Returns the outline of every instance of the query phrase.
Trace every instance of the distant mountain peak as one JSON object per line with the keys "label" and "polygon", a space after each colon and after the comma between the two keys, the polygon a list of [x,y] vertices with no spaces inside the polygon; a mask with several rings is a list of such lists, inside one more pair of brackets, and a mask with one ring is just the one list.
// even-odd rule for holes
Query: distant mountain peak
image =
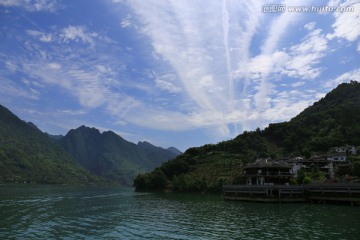
{"label": "distant mountain peak", "polygon": [[31,122],[27,122],[28,125],[38,130],[40,130],[35,124]]}
{"label": "distant mountain peak", "polygon": [[116,137],[122,137],[120,136],[114,132],[110,130],[107,131],[105,131],[101,134],[114,135],[118,136]]}
{"label": "distant mountain peak", "polygon": [[124,139],[112,131],[104,131],[102,134],[97,128],[90,128],[83,125],[76,129],[70,130],[59,142],[80,164],[91,172],[96,174],[124,184],[131,185],[136,175],[145,171],[149,171],[159,166],[164,162],[178,156],[174,152],[155,146],[148,142],[141,142],[135,144]]}
{"label": "distant mountain peak", "polygon": [[89,134],[101,135],[101,132],[97,129],[93,127],[90,127],[83,125],[75,129],[72,129],[69,131],[74,132],[79,132]]}
{"label": "distant mountain peak", "polygon": [[172,152],[177,155],[181,155],[183,153],[181,151],[174,147],[170,147],[168,148],[167,149],[167,150]]}
{"label": "distant mountain peak", "polygon": [[51,183],[64,184],[97,182],[98,178],[90,174],[83,168],[63,149],[53,141],[49,141],[48,135],[39,130],[32,122],[27,123],[19,118],[6,108],[0,105],[0,142],[5,144],[0,144],[0,153],[2,153],[0,159],[0,181],[11,182]]}
{"label": "distant mountain peak", "polygon": [[84,126],[86,125],[82,125],[76,129],[83,130],[93,130],[101,132],[96,128],[94,127]]}
{"label": "distant mountain peak", "polygon": [[154,145],[146,141],[139,141],[137,145],[139,146],[143,145],[144,146],[154,146]]}

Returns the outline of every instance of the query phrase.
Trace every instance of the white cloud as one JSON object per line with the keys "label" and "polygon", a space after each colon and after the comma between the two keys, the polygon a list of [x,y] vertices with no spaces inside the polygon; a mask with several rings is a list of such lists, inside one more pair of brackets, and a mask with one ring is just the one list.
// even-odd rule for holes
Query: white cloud
{"label": "white cloud", "polygon": [[306,79],[313,79],[319,76],[322,70],[320,67],[315,67],[320,63],[320,59],[324,57],[327,49],[327,40],[325,36],[321,34],[321,30],[315,29],[306,36],[300,44],[295,45],[290,48],[289,54],[291,57],[284,67],[283,73],[291,77]]}
{"label": "white cloud", "polygon": [[[220,3],[209,3],[206,11],[198,11],[203,8],[197,3],[191,3],[184,1],[171,1],[165,2],[149,1],[145,2],[130,1],[129,4],[132,8],[137,18],[143,25],[141,32],[149,37],[155,53],[175,71],[181,83],[157,80],[158,87],[171,89],[173,84],[181,85],[188,96],[196,105],[191,109],[189,117],[180,115],[189,126],[218,126],[225,133],[223,126],[228,130],[227,124],[256,119],[260,120],[264,116],[265,112],[273,106],[271,95],[275,90],[275,86],[271,81],[276,81],[283,76],[306,79],[315,79],[321,72],[323,68],[318,67],[319,61],[325,54],[327,47],[327,42],[321,31],[315,29],[316,23],[308,23],[304,28],[311,32],[299,43],[295,43],[292,47],[278,48],[284,44],[281,39],[288,34],[287,30],[303,17],[298,13],[285,13],[277,16],[261,14],[261,2],[236,2],[224,1]],[[266,22],[270,27],[262,46],[260,54],[255,55],[250,51],[252,39],[262,25],[268,18],[272,19]],[[308,103],[305,99],[302,104],[298,104],[294,111],[290,111],[291,107],[290,103],[283,112],[292,113]],[[235,98],[246,99],[249,91],[253,91],[248,102],[241,102]],[[302,1],[284,1],[285,4],[300,5]],[[257,114],[250,112],[255,104]],[[243,89],[235,89],[237,83]],[[303,82],[292,87],[303,86]],[[227,117],[236,115],[236,119]],[[219,28],[223,31],[213,31]],[[238,114],[240,108],[243,114]]]}
{"label": "white cloud", "polygon": [[122,20],[120,24],[122,28],[126,28],[132,25],[131,21],[129,19],[126,19]]}
{"label": "white cloud", "polygon": [[[95,32],[88,31],[86,27],[77,25],[76,26],[70,25],[61,29],[57,32],[44,32],[30,29],[26,30],[27,34],[42,42],[51,43],[56,41],[62,43],[66,43],[73,42],[89,44],[91,47],[95,47],[97,40],[105,44],[111,44],[112,40],[110,38],[101,35]],[[33,25],[38,28],[36,24]]]}
{"label": "white cloud", "polygon": [[[21,82],[24,83],[27,87],[31,88],[35,90],[34,88],[39,89],[44,88],[44,85],[40,83],[36,80],[31,79],[31,80],[23,78],[22,77]],[[38,93],[40,92],[36,90],[36,93]]]}
{"label": "white cloud", "polygon": [[7,69],[12,72],[16,72],[19,68],[18,65],[13,62],[9,61],[6,61],[5,64],[6,69]]}
{"label": "white cloud", "polygon": [[294,77],[305,79],[313,79],[319,76],[322,70],[321,68],[315,66],[319,65],[319,60],[324,57],[327,49],[327,40],[323,34],[321,34],[321,30],[315,29],[306,36],[300,44],[295,45],[291,47],[289,52],[291,59],[286,65],[283,73],[289,76]]}
{"label": "white cloud", "polygon": [[[272,53],[277,50],[278,45],[281,40],[283,35],[285,34],[289,27],[297,21],[299,20],[301,15],[299,13],[289,12],[285,11],[284,13],[279,15],[274,21],[272,21],[270,26],[267,38],[266,38],[264,43],[261,48],[263,54],[267,55]],[[303,1],[297,0],[290,0],[286,1],[283,1],[283,4],[288,5],[294,5],[292,6],[300,5],[304,2]]]}
{"label": "white cloud", "polygon": [[[247,129],[264,126],[270,121],[288,120],[319,97],[319,91],[307,92],[308,80],[317,79],[325,69],[320,63],[327,53],[329,40],[318,28],[322,26],[320,22],[307,22],[305,15],[298,13],[270,14],[261,13],[262,1],[213,1],[206,3],[195,1],[152,1],[120,1],[132,8],[131,15],[126,15],[128,7],[121,5],[122,11],[114,21],[119,29],[110,29],[112,37],[124,32],[123,28],[131,27],[128,38],[133,37],[135,42],[131,45],[109,39],[105,36],[108,29],[102,29],[100,34],[89,27],[75,22],[64,27],[52,26],[47,33],[38,28],[27,30],[28,36],[24,45],[26,50],[25,57],[6,63],[4,70],[11,74],[20,71],[27,77],[23,82],[29,88],[28,92],[35,96],[39,94],[36,82],[50,89],[61,89],[61,95],[75,99],[84,112],[64,110],[63,114],[69,116],[82,115],[96,109],[106,114],[110,121],[123,126],[130,123],[146,128],[169,130],[210,129],[219,136],[230,136],[239,133],[233,131],[234,128]],[[283,3],[294,5],[302,2],[286,1]]]}
{"label": "white cloud", "polygon": [[174,84],[175,79],[176,81],[176,77],[175,75],[170,73],[161,75],[159,75],[154,72],[152,72],[152,74],[155,79],[156,87],[161,90],[166,91],[170,93],[178,93],[182,92],[182,89]]}
{"label": "white cloud", "polygon": [[111,67],[99,64],[100,65],[96,65],[96,67],[97,71],[103,74],[114,74],[113,71],[113,69]]}
{"label": "white cloud", "polygon": [[62,113],[70,115],[82,115],[86,113],[87,112],[82,109],[78,110],[69,109],[65,109],[67,110],[61,110]]}
{"label": "white cloud", "polygon": [[98,74],[94,74],[93,71],[85,71],[81,69],[69,69],[65,75],[65,77],[68,73],[72,80],[71,84],[71,88],[74,88],[79,99],[81,104],[86,107],[93,108],[97,107],[105,103],[109,97],[109,91],[107,87],[102,82],[101,78]]}
{"label": "white cloud", "polygon": [[61,65],[57,63],[50,63],[48,64],[47,64],[49,68],[49,69],[54,70],[60,70],[61,69]]}
{"label": "white cloud", "polygon": [[357,40],[360,35],[360,4],[358,1],[354,0],[348,0],[336,6],[343,7],[351,6],[355,8],[353,12],[336,12],[333,14],[335,18],[335,22],[332,26],[334,32],[330,34],[327,35],[327,38],[331,40],[332,39],[336,37],[339,38],[344,38],[349,41],[351,42]]}
{"label": "white cloud", "polygon": [[[231,26],[237,26],[236,22],[237,23],[242,23],[242,25],[235,27],[233,31],[237,33],[238,35],[234,44],[236,47],[233,51],[234,55],[230,57],[238,56],[237,66],[237,70],[235,69],[232,74],[233,74],[234,78],[239,77],[246,77],[247,73],[248,63],[250,60],[251,53],[250,52],[250,48],[252,40],[257,31],[260,26],[261,22],[265,15],[266,14],[258,14],[262,3],[259,1],[238,1],[239,5],[241,2],[240,9],[245,11],[243,12],[236,13],[230,16],[232,20]],[[247,15],[247,20],[240,16]],[[244,87],[245,89],[248,82],[245,82]],[[236,9],[238,10],[239,6]]]}
{"label": "white cloud", "polygon": [[336,78],[326,82],[324,85],[324,88],[329,89],[335,88],[338,84],[351,81],[351,80],[360,82],[360,68],[347,72],[346,72],[337,77]]}
{"label": "white cloud", "polygon": [[31,1],[24,1],[28,3],[28,5],[27,9],[31,11],[42,11],[55,12],[59,9],[62,8],[57,0],[35,0]]}
{"label": "white cloud", "polygon": [[60,87],[65,90],[74,97],[78,99],[79,103],[84,107],[88,109],[99,108],[97,107],[104,106],[112,116],[122,117],[133,108],[138,108],[140,105],[138,101],[131,97],[120,93],[117,93],[111,90],[111,85],[105,81],[106,77],[102,74],[96,71],[96,69],[85,71],[77,68],[70,63],[61,65],[56,63],[44,64],[40,62],[36,62],[31,64],[25,64],[22,69],[28,74],[40,80],[49,87],[51,86]]}
{"label": "white cloud", "polygon": [[277,51],[270,55],[259,55],[253,58],[250,63],[248,72],[255,73],[255,77],[259,73],[261,78],[263,76],[267,77],[269,73],[276,73],[280,71],[287,62],[289,58],[288,54],[285,52],[279,51]]}
{"label": "white cloud", "polygon": [[[278,46],[281,41],[283,36],[286,35],[288,28],[293,24],[300,18],[300,14],[286,11],[278,16],[274,20],[269,23],[268,33],[261,48],[261,55],[272,58],[274,53],[278,50]],[[269,107],[268,95],[269,95],[273,88],[273,86],[269,81],[269,74],[272,72],[277,70],[280,66],[278,63],[271,61],[266,61],[266,67],[260,76],[260,85],[256,88],[257,92],[254,97],[256,111],[262,111]],[[287,1],[281,2],[286,5],[292,4],[293,5],[301,4],[301,1],[292,1]],[[271,69],[277,64],[276,70]]]}
{"label": "white cloud", "polygon": [[26,30],[27,34],[33,37],[38,39],[43,42],[51,42],[53,38],[52,35],[53,34],[48,34],[40,32],[41,31],[31,30]]}
{"label": "white cloud", "polygon": [[61,5],[61,1],[55,0],[0,0],[0,5],[8,7],[19,7],[23,8],[28,11],[33,12],[55,12],[64,7]]}
{"label": "white cloud", "polygon": [[0,77],[1,86],[0,91],[0,99],[4,100],[8,98],[8,97],[15,98],[22,98],[34,100],[38,100],[39,98],[39,92],[32,88],[24,88],[15,83],[8,79]]}
{"label": "white cloud", "polygon": [[[215,12],[213,7],[216,3],[209,3],[209,12],[200,11],[199,6],[192,7],[186,2],[172,1],[174,2],[160,2],[156,1],[138,2],[130,2],[130,4],[145,26],[141,31],[150,37],[155,51],[164,61],[168,62],[177,74],[189,97],[202,108],[207,109],[216,109],[218,104],[226,105],[226,100],[222,94],[217,91],[212,97],[208,95],[208,88],[204,88],[203,84],[200,80],[212,73],[212,69],[208,68],[213,64],[213,58],[204,45],[205,41],[210,41],[209,45],[223,45],[223,38],[222,33],[218,33],[205,21],[209,16],[203,19],[204,14],[213,14],[221,16],[220,14]],[[217,37],[213,39],[205,37],[209,35],[208,30]],[[215,25],[222,26],[222,21],[214,21]],[[225,85],[216,81],[215,85]],[[179,19],[174,22],[174,18]],[[215,80],[220,82],[220,79]],[[205,34],[204,36],[200,32]]]}
{"label": "white cloud", "polygon": [[[170,1],[166,2],[152,1],[143,2],[132,1],[128,2],[143,27],[140,31],[150,37],[152,45],[158,58],[169,64],[178,77],[172,84],[183,87],[184,95],[187,99],[181,100],[189,103],[190,120],[185,114],[184,118],[188,119],[189,126],[197,126],[200,121],[206,126],[219,126],[220,132],[229,132],[226,124],[238,122],[242,119],[230,119],[226,116],[233,116],[238,110],[234,98],[235,82],[232,69],[238,67],[240,62],[246,63],[250,54],[250,44],[263,16],[262,14],[258,14],[261,7],[260,2],[215,2],[207,3],[206,12],[200,2],[178,1]],[[208,116],[203,118],[197,116]],[[215,122],[209,119],[216,119]],[[164,128],[164,124],[159,124]]]}
{"label": "white cloud", "polygon": [[62,29],[61,32],[60,36],[63,40],[63,41],[67,42],[71,40],[77,42],[82,41],[83,43],[87,43],[91,45],[94,45],[94,40],[93,38],[98,36],[98,34],[93,32],[89,32],[82,26],[73,26],[71,25],[67,27]]}
{"label": "white cloud", "polygon": [[[265,53],[257,55],[250,60],[244,71],[238,75],[251,80],[255,93],[252,97],[254,100],[254,106],[256,110],[256,114],[251,114],[246,119],[254,119],[253,123],[247,123],[253,126],[261,126],[264,122],[284,120],[288,119],[298,113],[317,98],[314,96],[306,98],[301,94],[292,93],[291,100],[274,95],[277,87],[274,83],[285,76],[297,79],[314,79],[320,75],[323,70],[320,66],[320,61],[325,55],[328,47],[326,38],[318,28],[311,31],[297,44],[284,48],[280,51],[276,51],[270,54],[268,50]],[[271,45],[275,48],[277,42],[271,40],[271,35],[269,37],[272,43],[267,42],[262,46]],[[304,81],[298,83],[292,84],[292,87],[298,87],[304,85]]]}
{"label": "white cloud", "polygon": [[267,122],[271,122],[286,121],[292,118],[298,114],[313,103],[313,102],[318,99],[313,98],[309,99],[302,99],[298,96],[302,94],[300,93],[293,93],[296,94],[293,99],[285,98],[279,98],[272,102],[273,104],[271,108],[266,109],[266,110],[263,114],[263,120],[265,120],[265,118]]}
{"label": "white cloud", "polygon": [[181,92],[181,88],[180,88],[176,86],[172,83],[171,82],[159,79],[156,79],[156,85],[159,89],[170,92],[171,93],[177,93]]}
{"label": "white cloud", "polygon": [[[103,54],[96,55],[96,59],[94,54],[99,54],[91,50],[85,50],[80,53],[74,52],[71,46],[64,45],[57,41],[55,41],[52,46],[53,52],[48,52],[45,54],[28,54],[19,58],[15,57],[9,63],[8,70],[15,69],[30,77],[25,81],[32,85],[28,87],[37,87],[30,91],[34,93],[30,96],[37,94],[36,88],[46,86],[47,89],[58,88],[63,90],[62,92],[77,100],[79,104],[87,109],[93,109],[103,106],[110,115],[121,117],[132,108],[136,108],[140,105],[137,100],[119,91],[119,82],[116,78],[119,76],[114,74],[113,69],[118,68],[120,60],[107,52],[106,58]],[[26,51],[38,53],[42,51],[40,46],[35,44]],[[11,62],[19,62],[21,66],[16,66]],[[107,60],[106,64],[102,63],[104,56]],[[49,61],[50,58],[55,61]]]}
{"label": "white cloud", "polygon": [[291,77],[306,79],[313,79],[320,75],[322,69],[316,66],[318,65],[321,58],[325,56],[326,51],[328,47],[326,38],[319,29],[315,29],[303,38],[301,42],[288,48],[284,48],[283,51],[277,51],[271,54],[264,54],[258,55],[251,59],[246,69],[247,75],[243,73],[241,74],[254,79],[271,78],[271,74],[280,74],[287,75]]}
{"label": "white cloud", "polygon": [[304,29],[308,30],[309,31],[314,30],[314,29],[316,25],[316,23],[314,22],[311,22],[307,23],[305,26],[304,24]]}
{"label": "white cloud", "polygon": [[299,87],[305,85],[305,82],[297,82],[290,85],[293,87]]}
{"label": "white cloud", "polygon": [[185,115],[177,112],[162,110],[164,109],[154,109],[156,108],[148,109],[145,108],[135,114],[131,112],[127,116],[127,120],[132,123],[141,126],[148,128],[154,129],[167,130],[172,130],[176,131],[187,130],[195,126],[189,122],[189,118]]}

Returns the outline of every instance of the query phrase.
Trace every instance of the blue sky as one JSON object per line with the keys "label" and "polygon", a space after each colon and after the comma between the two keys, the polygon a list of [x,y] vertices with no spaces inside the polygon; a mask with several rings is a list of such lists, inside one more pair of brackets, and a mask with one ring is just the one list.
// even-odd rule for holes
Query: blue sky
{"label": "blue sky", "polygon": [[[256,0],[251,1],[229,0],[215,1],[195,0],[128,0],[91,0],[0,0],[0,102],[24,120],[33,122],[41,129],[52,134],[65,134],[68,130],[84,125],[95,127],[101,130],[112,130],[131,142],[147,141],[162,147],[174,146],[183,151],[190,147],[231,139],[246,130],[266,127],[269,123],[287,121],[318,100],[340,83],[352,80],[360,81],[360,1],[278,1]],[[332,7],[336,10],[289,11],[293,6],[308,7]],[[283,11],[270,13],[270,4],[285,6]]]}

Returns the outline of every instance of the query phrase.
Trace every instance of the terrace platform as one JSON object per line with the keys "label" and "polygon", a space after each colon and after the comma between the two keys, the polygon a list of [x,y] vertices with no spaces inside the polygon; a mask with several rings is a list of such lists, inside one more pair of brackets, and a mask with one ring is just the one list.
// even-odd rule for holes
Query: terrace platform
{"label": "terrace platform", "polygon": [[226,200],[242,201],[261,202],[269,202],[287,203],[299,202],[320,203],[324,204],[327,203],[360,205],[360,184],[352,184],[322,184],[299,186],[301,185],[223,185],[223,199]]}

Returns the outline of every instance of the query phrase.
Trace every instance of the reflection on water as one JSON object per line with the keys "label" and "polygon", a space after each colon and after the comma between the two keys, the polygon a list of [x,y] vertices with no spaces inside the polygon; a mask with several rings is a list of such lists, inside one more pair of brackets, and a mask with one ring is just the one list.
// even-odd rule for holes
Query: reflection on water
{"label": "reflection on water", "polygon": [[35,186],[2,185],[0,189],[0,239],[12,239],[16,238],[35,239],[81,239],[85,238],[96,239],[112,238],[123,239],[292,239],[359,239],[360,233],[360,208],[348,206],[297,204],[269,204],[234,202],[223,202],[219,196],[172,194],[133,193],[133,189],[106,187]]}

